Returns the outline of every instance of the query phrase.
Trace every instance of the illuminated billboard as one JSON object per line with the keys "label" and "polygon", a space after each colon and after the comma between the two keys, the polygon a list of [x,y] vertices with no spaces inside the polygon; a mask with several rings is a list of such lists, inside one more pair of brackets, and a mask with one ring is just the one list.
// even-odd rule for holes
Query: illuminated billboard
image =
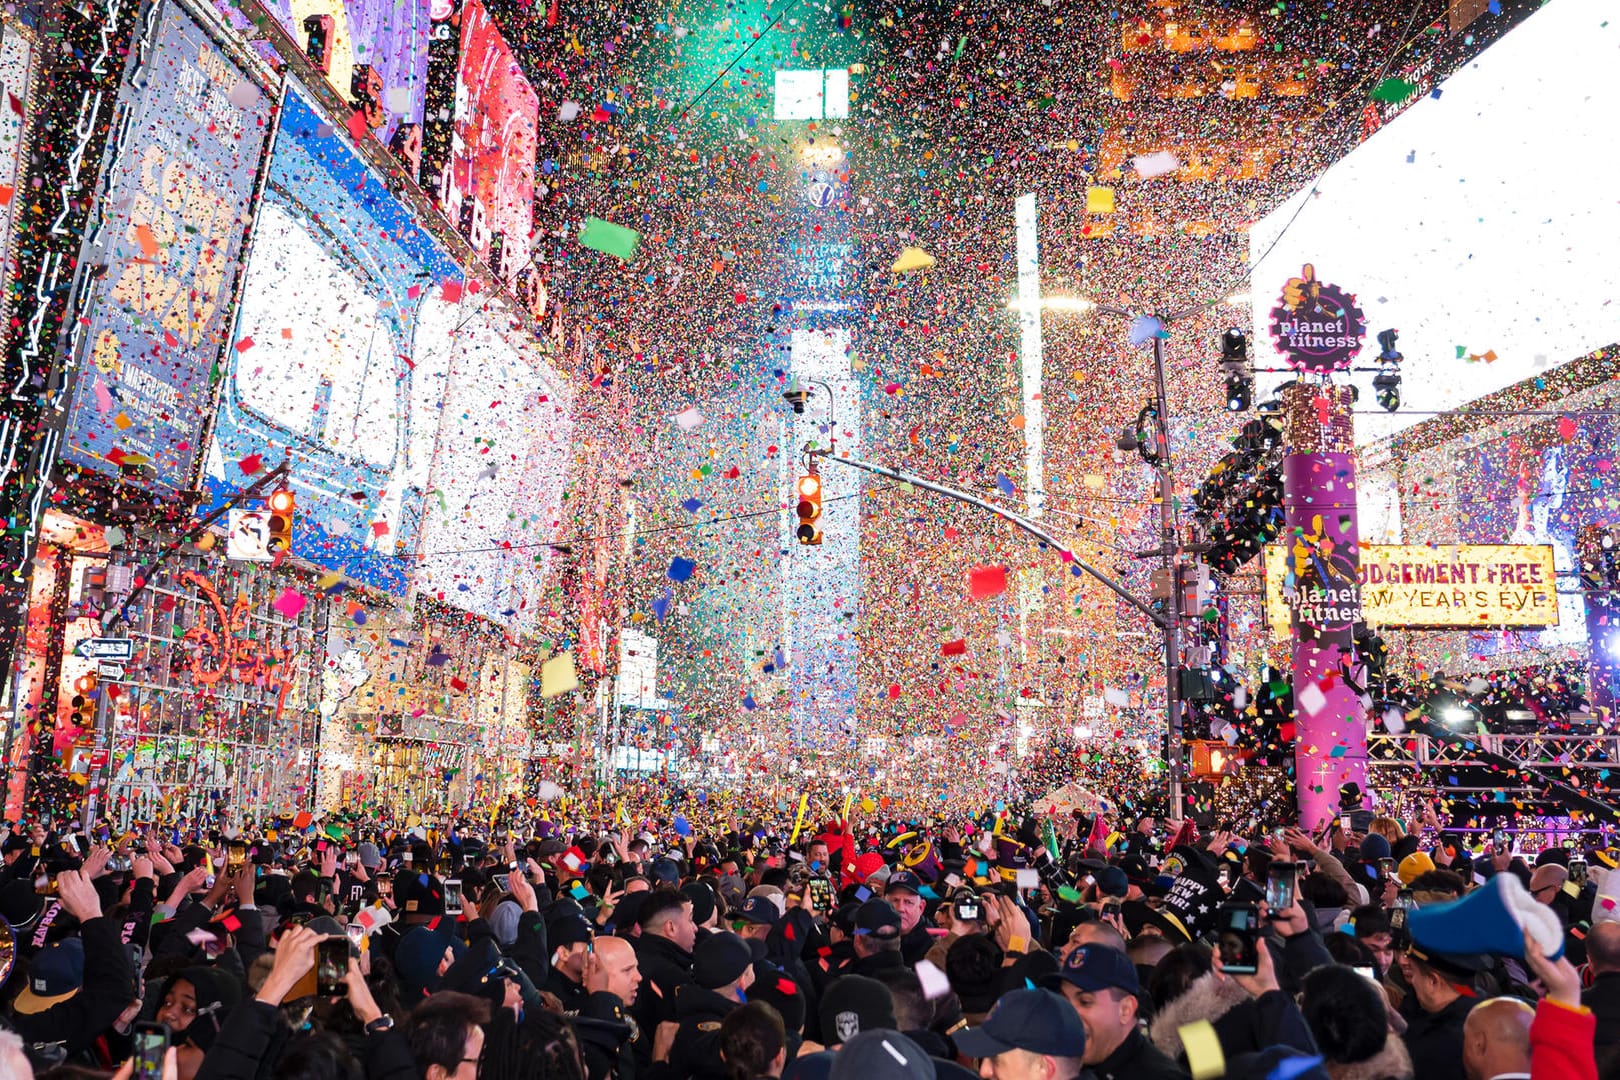
{"label": "illuminated billboard", "polygon": [[[0,109],[0,251],[8,265],[10,260],[13,215],[22,203],[15,198],[23,149],[25,117],[21,109]],[[0,88],[8,95],[7,100],[22,102],[30,100],[30,85],[34,64],[35,51],[28,37],[14,25],[7,21],[0,23]]]}
{"label": "illuminated billboard", "polygon": [[550,540],[554,535],[569,456],[570,422],[565,389],[532,340],[499,331],[482,314],[470,316],[456,305],[435,299],[424,305],[418,320],[415,377],[426,385],[442,385],[443,411],[424,488],[421,560],[413,572],[417,588],[444,603],[522,632],[533,628],[538,616]]}
{"label": "illuminated billboard", "polygon": [[224,365],[224,378],[206,475],[208,491],[217,500],[286,458],[298,503],[293,554],[388,592],[402,594],[408,585],[408,556],[417,552],[422,502],[441,404],[442,383],[414,377],[414,353],[428,349],[417,324],[424,302],[437,295],[453,301],[461,294],[459,268],[355,153],[343,134],[317,112],[301,89],[290,84],[274,144],[265,195],[255,227],[238,317]]}
{"label": "illuminated billboard", "polygon": [[429,95],[424,127],[421,184],[500,279],[509,283],[529,264],[529,235],[533,227],[534,173],[538,141],[539,98],[481,0],[441,0],[435,4],[429,72]]}
{"label": "illuminated billboard", "polygon": [[210,36],[178,3],[165,4],[154,51],[129,85],[129,124],[108,169],[100,219],[83,258],[107,268],[107,274],[86,284],[75,343],[78,368],[61,455],[65,461],[158,489],[183,490],[192,484],[202,428],[212,401],[210,374],[226,342],[231,294],[274,101],[220,51]]}
{"label": "illuminated billboard", "polygon": [[[1361,547],[1359,572],[1361,612],[1366,623],[1372,627],[1441,629],[1517,627],[1547,628],[1559,624],[1559,600],[1553,547],[1536,544],[1396,545],[1372,544]],[[1288,573],[1286,545],[1274,544],[1265,549],[1265,571],[1268,618],[1274,638],[1288,637],[1291,605],[1296,602]]]}
{"label": "illuminated billboard", "polygon": [[[1589,145],[1592,132],[1607,130],[1620,107],[1620,80],[1614,75],[1612,34],[1599,29],[1614,14],[1609,0],[1563,0],[1543,7],[1326,171],[1315,184],[1284,202],[1250,230],[1250,257],[1257,260],[1248,290],[1256,327],[1267,325],[1270,306],[1305,263],[1356,296],[1366,316],[1369,338],[1387,328],[1397,329],[1404,361],[1401,414],[1376,411],[1370,373],[1358,374],[1363,405],[1356,420],[1358,443],[1373,441],[1620,341],[1620,304],[1613,303],[1613,238],[1620,235],[1620,207],[1607,169],[1527,167],[1527,163],[1569,161],[1570,149]],[[1258,368],[1284,366],[1268,339],[1251,338]],[[1360,362],[1374,367],[1371,347]]]}

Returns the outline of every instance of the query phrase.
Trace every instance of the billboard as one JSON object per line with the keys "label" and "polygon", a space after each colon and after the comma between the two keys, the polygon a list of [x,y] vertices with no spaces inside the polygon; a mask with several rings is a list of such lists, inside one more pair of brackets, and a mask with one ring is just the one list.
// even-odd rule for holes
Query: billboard
{"label": "billboard", "polygon": [[[1371,544],[1361,547],[1359,573],[1361,613],[1366,623],[1374,627],[1447,629],[1485,627],[1550,627],[1560,624],[1554,550],[1549,544],[1390,545]],[[1289,583],[1287,545],[1274,543],[1265,549],[1265,574],[1268,617],[1274,637],[1288,637],[1293,586]]]}
{"label": "billboard", "polygon": [[424,129],[421,183],[500,280],[511,283],[530,261],[530,233],[533,227],[534,174],[538,140],[539,98],[481,0],[441,0],[435,5],[428,103]]}
{"label": "billboard", "polygon": [[417,551],[422,499],[441,407],[442,382],[414,376],[415,353],[428,350],[417,325],[424,303],[436,295],[454,302],[461,292],[459,268],[355,153],[343,134],[320,115],[300,88],[289,82],[269,168],[265,197],[255,225],[206,471],[207,491],[218,503],[259,471],[287,459],[298,507],[293,534],[293,554],[384,591],[402,595],[409,583],[405,556]]}
{"label": "billboard", "polygon": [[[356,69],[367,69],[379,77],[382,126],[373,131],[386,144],[402,124],[421,124],[426,87],[431,0],[263,0],[263,5],[309,56],[312,27],[317,37],[315,52],[321,57],[328,83],[353,104],[355,97]],[[248,32],[252,25],[233,0],[214,0],[214,7],[229,24],[251,40],[255,35]],[[253,42],[269,62],[279,67],[279,60],[265,42]]]}
{"label": "billboard", "polygon": [[532,340],[499,330],[482,314],[469,317],[456,305],[435,297],[424,303],[418,319],[414,378],[424,386],[424,397],[443,400],[443,410],[424,491],[422,557],[414,572],[417,587],[444,603],[522,632],[533,628],[539,613],[544,570],[560,509],[571,429],[565,389]]}
{"label": "billboard", "polygon": [[[20,175],[25,123],[24,110],[0,107],[0,253],[5,260],[5,278],[11,278],[11,244],[13,215],[20,204],[15,198]],[[29,37],[9,21],[0,21],[0,89],[5,93],[7,102],[27,102],[30,98],[30,87],[35,52]]]}
{"label": "billboard", "polygon": [[1471,654],[1480,658],[1514,650],[1585,646],[1587,639],[1584,598],[1579,590],[1578,538],[1585,526],[1613,524],[1613,463],[1620,452],[1620,427],[1611,413],[1579,412],[1567,417],[1551,417],[1494,440],[1458,451],[1457,476],[1458,533],[1466,540],[1495,543],[1532,543],[1546,545],[1553,553],[1555,569],[1566,582],[1558,597],[1558,625],[1535,632],[1472,635],[1469,645]]}
{"label": "billboard", "polygon": [[[1305,264],[1357,296],[1371,337],[1386,328],[1398,329],[1404,376],[1402,413],[1391,415],[1374,409],[1369,373],[1357,374],[1363,405],[1357,418],[1357,441],[1365,446],[1421,421],[1435,411],[1456,408],[1620,340],[1620,305],[1613,303],[1612,238],[1620,234],[1620,206],[1604,169],[1524,167],[1526,162],[1562,162],[1620,113],[1620,72],[1612,62],[1613,34],[1599,28],[1613,13],[1610,0],[1560,0],[1538,10],[1326,171],[1315,184],[1289,198],[1250,230],[1254,326],[1266,326],[1269,307]],[[1283,366],[1273,344],[1258,335],[1251,341],[1257,368]],[[1370,347],[1360,362],[1375,367]],[[1290,377],[1273,375],[1270,387]]]}
{"label": "billboard", "polygon": [[273,105],[271,98],[220,51],[209,34],[177,3],[166,3],[152,54],[125,92],[131,94],[126,132],[108,168],[100,220],[84,258],[107,267],[106,275],[86,285],[77,348],[78,374],[68,412],[62,455],[65,461],[150,487],[176,491],[191,487],[202,428],[211,405],[211,372],[227,339],[231,293]]}

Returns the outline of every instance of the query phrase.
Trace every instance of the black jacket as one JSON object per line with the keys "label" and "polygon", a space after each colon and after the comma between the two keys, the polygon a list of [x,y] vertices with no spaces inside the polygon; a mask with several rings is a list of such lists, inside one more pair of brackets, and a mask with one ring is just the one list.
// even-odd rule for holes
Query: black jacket
{"label": "black jacket", "polygon": [[60,1060],[89,1048],[129,1005],[135,994],[135,974],[128,950],[121,941],[121,925],[102,915],[82,923],[79,933],[83,941],[84,965],[82,988],[73,997],[35,1014],[14,1014],[10,1020],[32,1058]]}
{"label": "black jacket", "polygon": [[877,977],[883,973],[906,969],[906,965],[902,952],[890,951],[881,951],[867,956],[858,956],[839,974],[851,974],[869,977]]}
{"label": "black jacket", "polygon": [[666,1065],[655,1066],[650,1076],[653,1080],[726,1080],[725,1066],[720,1057],[718,1035],[721,1023],[740,1003],[717,992],[690,982],[677,990],[676,1010],[679,1027]]}
{"label": "black jacket", "polygon": [[630,940],[637,956],[642,981],[630,1012],[639,1030],[635,1045],[637,1063],[645,1072],[652,1064],[653,1039],[659,1023],[676,1020],[676,997],[678,987],[692,983],[692,957],[690,953],[667,939],[651,934],[644,934]]}
{"label": "black jacket", "polygon": [[1097,1080],[1187,1080],[1189,1074],[1160,1050],[1139,1030],[1139,1029],[1133,1031],[1107,1058],[1090,1068]]}
{"label": "black jacket", "polygon": [[1596,1019],[1595,1050],[1601,1065],[1606,1054],[1620,1052],[1620,972],[1607,972],[1596,977],[1592,986],[1582,993],[1581,1004],[1591,1010]]}
{"label": "black jacket", "polygon": [[584,994],[581,987],[580,1005],[574,1013],[574,1026],[589,1080],[634,1080],[637,1074],[636,1058],[630,1047],[637,1028],[618,997],[606,991]]}
{"label": "black jacket", "polygon": [[927,956],[936,939],[929,933],[927,922],[919,920],[918,924],[901,938],[901,950],[904,964],[909,967],[913,967]]}
{"label": "black jacket", "polygon": [[1413,993],[1403,1000],[1402,1014],[1409,1026],[1403,1038],[1413,1065],[1414,1075],[1425,1080],[1467,1080],[1463,1065],[1463,1031],[1466,1018],[1479,999],[1470,997],[1461,997],[1439,1012],[1431,1014],[1417,1005],[1416,997]]}

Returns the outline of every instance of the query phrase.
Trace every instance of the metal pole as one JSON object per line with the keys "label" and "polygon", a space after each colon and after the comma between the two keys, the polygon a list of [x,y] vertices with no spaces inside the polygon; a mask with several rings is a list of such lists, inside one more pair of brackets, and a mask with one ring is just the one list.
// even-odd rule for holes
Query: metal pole
{"label": "metal pole", "polygon": [[826,461],[867,471],[893,479],[978,507],[1006,520],[1056,549],[1065,560],[1071,562],[1103,584],[1157,625],[1164,626],[1164,620],[1150,605],[1136,597],[1112,579],[1078,557],[1041,526],[1022,516],[968,493],[916,476],[854,458],[833,456],[829,451],[812,451],[807,448],[806,453]]}
{"label": "metal pole", "polygon": [[1157,472],[1159,477],[1161,526],[1161,551],[1171,579],[1171,595],[1166,616],[1160,624],[1163,629],[1169,781],[1170,817],[1178,820],[1183,812],[1182,774],[1183,770],[1182,707],[1179,683],[1180,653],[1181,584],[1178,564],[1180,551],[1175,517],[1172,454],[1168,416],[1163,337],[1156,334],[1152,340],[1159,439]]}

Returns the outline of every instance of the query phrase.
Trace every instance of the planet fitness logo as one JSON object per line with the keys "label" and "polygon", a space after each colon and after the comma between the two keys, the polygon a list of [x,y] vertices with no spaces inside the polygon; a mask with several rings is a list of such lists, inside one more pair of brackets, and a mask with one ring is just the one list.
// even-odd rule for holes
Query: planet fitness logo
{"label": "planet fitness logo", "polygon": [[1353,296],[1333,285],[1317,281],[1313,264],[1305,264],[1300,277],[1291,278],[1286,284],[1280,301],[1270,312],[1270,328],[1277,348],[1284,356],[1289,366],[1297,371],[1324,374],[1347,369],[1362,348],[1366,332],[1366,321]]}

